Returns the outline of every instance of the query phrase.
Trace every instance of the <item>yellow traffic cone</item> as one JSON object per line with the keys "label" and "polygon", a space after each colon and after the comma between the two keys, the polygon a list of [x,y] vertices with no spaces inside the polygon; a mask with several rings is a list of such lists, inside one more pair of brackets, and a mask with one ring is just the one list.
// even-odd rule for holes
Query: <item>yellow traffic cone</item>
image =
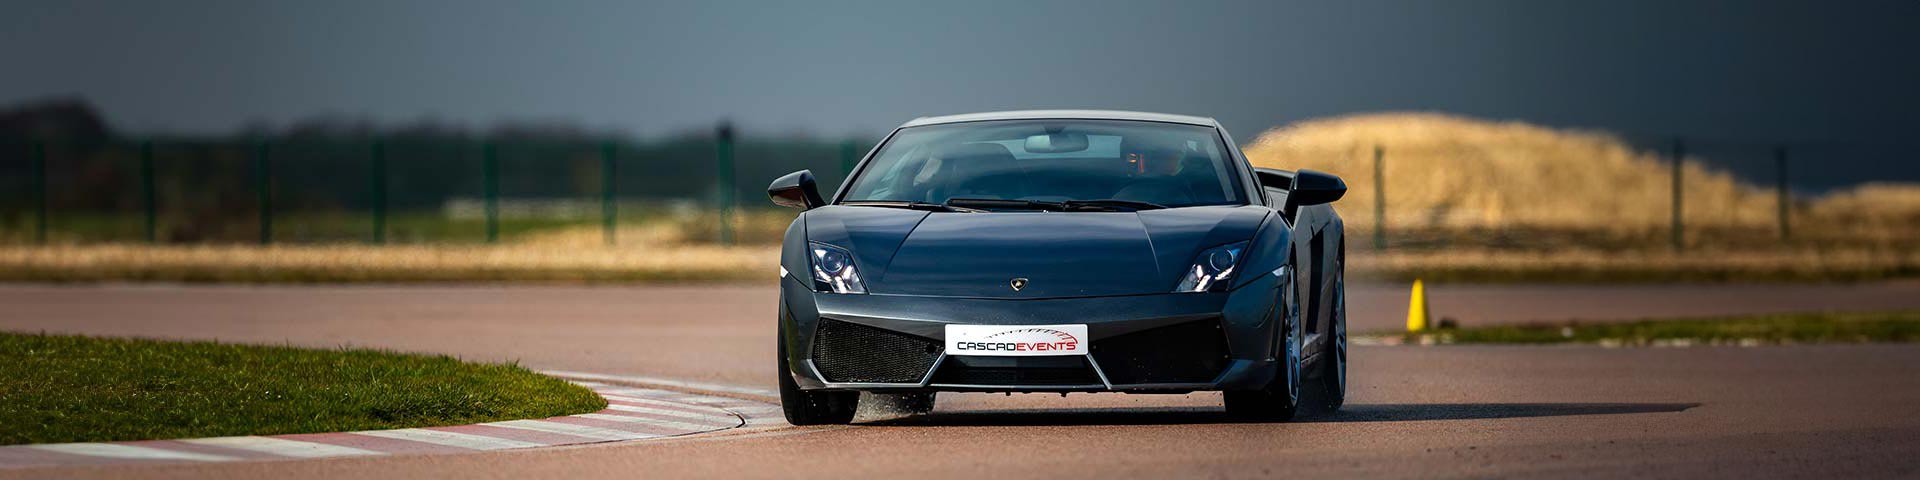
{"label": "yellow traffic cone", "polygon": [[1410,304],[1408,309],[1406,325],[1409,332],[1421,332],[1428,328],[1430,314],[1424,292],[1423,281],[1416,279],[1412,287]]}

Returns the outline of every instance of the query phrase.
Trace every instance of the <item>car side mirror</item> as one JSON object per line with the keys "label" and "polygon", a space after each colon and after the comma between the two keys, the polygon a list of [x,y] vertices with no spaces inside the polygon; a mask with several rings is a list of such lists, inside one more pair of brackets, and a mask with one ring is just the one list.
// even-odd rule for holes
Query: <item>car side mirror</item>
{"label": "car side mirror", "polygon": [[1344,181],[1338,177],[1327,173],[1313,170],[1301,169],[1294,174],[1292,185],[1289,189],[1288,203],[1297,206],[1302,206],[1324,204],[1336,201],[1343,197],[1347,190]]}
{"label": "car side mirror", "polygon": [[780,206],[798,208],[805,210],[826,205],[818,190],[816,180],[809,170],[801,170],[781,177],[773,181],[769,186],[767,191],[770,198],[773,203]]}
{"label": "car side mirror", "polygon": [[1338,177],[1324,172],[1303,169],[1296,172],[1264,168],[1255,168],[1256,177],[1261,186],[1269,191],[1270,196],[1277,196],[1282,212],[1290,216],[1301,206],[1330,203],[1343,197],[1346,191],[1345,182]]}

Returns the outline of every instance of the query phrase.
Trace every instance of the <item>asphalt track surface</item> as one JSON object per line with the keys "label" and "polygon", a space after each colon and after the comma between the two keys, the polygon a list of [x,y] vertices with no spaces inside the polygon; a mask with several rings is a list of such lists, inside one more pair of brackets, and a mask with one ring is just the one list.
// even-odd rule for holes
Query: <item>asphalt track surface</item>
{"label": "asphalt track surface", "polygon": [[[122,466],[0,471],[6,478],[411,478],[852,477],[865,478],[1308,477],[1872,477],[1920,477],[1920,345],[1648,348],[1450,346],[1446,347],[1355,347],[1348,408],[1283,424],[1234,423],[1220,414],[1218,395],[947,395],[933,414],[905,418],[869,412],[854,427],[786,428],[751,434],[487,453],[220,464]],[[477,360],[515,360],[535,368],[648,376],[759,387],[772,385],[774,291],[768,286],[641,287],[340,287],[0,286],[0,329],[325,346],[351,345],[446,353]],[[1577,318],[1597,321],[1671,315],[1712,315],[1807,310],[1920,309],[1920,283],[1830,286],[1436,287],[1429,291],[1435,314],[1474,324]],[[1354,330],[1397,328],[1404,319],[1405,285],[1353,286],[1348,294]]]}

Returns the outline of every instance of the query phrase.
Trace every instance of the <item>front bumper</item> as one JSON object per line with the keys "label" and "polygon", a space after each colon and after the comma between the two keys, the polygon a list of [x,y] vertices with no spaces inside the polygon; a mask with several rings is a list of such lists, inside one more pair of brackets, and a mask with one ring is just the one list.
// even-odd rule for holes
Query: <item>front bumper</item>
{"label": "front bumper", "polygon": [[[803,389],[907,392],[911,391],[1082,392],[1108,391],[1146,393],[1257,389],[1267,384],[1277,371],[1274,326],[1278,317],[1278,276],[1267,275],[1233,292],[1046,299],[988,299],[870,294],[850,295],[817,293],[792,276],[783,280],[781,317],[793,380]],[[1087,355],[1040,357],[995,357],[948,355],[944,350],[944,331],[947,324],[1020,325],[1087,324],[1091,350]]]}

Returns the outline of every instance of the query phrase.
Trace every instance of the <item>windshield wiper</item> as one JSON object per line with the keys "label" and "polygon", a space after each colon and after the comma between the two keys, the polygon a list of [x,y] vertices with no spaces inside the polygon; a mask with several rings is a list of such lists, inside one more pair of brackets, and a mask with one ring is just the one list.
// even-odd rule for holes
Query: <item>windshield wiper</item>
{"label": "windshield wiper", "polygon": [[1007,209],[1057,211],[1063,211],[1067,208],[1065,203],[1010,199],[971,198],[950,198],[944,204],[949,207],[960,208],[991,209]]}
{"label": "windshield wiper", "polygon": [[895,208],[945,212],[978,212],[980,210],[933,203],[909,201],[847,201],[840,204],[847,206],[861,206]]}
{"label": "windshield wiper", "polygon": [[1070,200],[1062,202],[1067,209],[1077,209],[1085,207],[1091,207],[1111,211],[1116,208],[1130,209],[1134,211],[1160,209],[1169,208],[1163,205],[1148,202],[1116,199],[1097,199],[1093,200]]}

